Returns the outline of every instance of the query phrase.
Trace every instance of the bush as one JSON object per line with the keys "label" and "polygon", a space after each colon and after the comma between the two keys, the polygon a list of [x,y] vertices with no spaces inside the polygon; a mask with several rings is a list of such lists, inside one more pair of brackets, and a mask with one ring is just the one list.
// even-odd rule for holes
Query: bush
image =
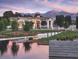
{"label": "bush", "polygon": [[18,30],[18,26],[17,21],[13,21],[12,20],[11,25],[13,31],[17,31]]}
{"label": "bush", "polygon": [[73,40],[77,38],[78,38],[78,32],[76,31],[66,31],[62,32],[56,35],[49,37],[40,39],[40,41],[46,42],[45,41],[49,42],[49,40],[56,40],[54,39],[59,40]]}
{"label": "bush", "polygon": [[32,30],[33,23],[31,22],[26,21],[24,27],[23,26],[24,31],[30,31],[31,28]]}

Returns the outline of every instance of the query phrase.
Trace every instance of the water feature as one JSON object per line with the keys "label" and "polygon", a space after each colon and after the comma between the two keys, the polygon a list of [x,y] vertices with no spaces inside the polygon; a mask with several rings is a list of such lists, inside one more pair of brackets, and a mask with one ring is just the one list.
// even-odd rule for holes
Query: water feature
{"label": "water feature", "polygon": [[36,42],[34,43],[22,42],[24,41],[20,42],[17,42],[17,40],[15,41],[7,41],[9,42],[5,41],[0,41],[0,59],[49,59],[49,50],[48,52],[49,48],[48,45],[38,45]]}
{"label": "water feature", "polygon": [[[5,38],[4,37],[4,41],[1,40],[0,43],[0,59],[49,59],[49,46],[47,45],[38,45],[38,43],[37,42],[33,43],[27,43],[29,42],[26,43],[24,39],[18,39],[20,40],[16,39],[18,40],[13,40],[6,41],[7,39],[8,40],[7,37],[5,41]],[[41,33],[36,36],[39,38],[41,38],[49,36],[58,34],[59,33],[61,32],[54,32],[52,33]]]}

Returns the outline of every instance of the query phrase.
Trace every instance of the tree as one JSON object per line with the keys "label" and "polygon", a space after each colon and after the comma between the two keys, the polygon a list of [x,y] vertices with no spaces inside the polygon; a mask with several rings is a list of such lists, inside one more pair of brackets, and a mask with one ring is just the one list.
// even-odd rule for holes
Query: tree
{"label": "tree", "polygon": [[0,21],[0,31],[1,31],[5,30],[5,26],[3,21]]}
{"label": "tree", "polygon": [[10,25],[10,19],[8,18],[6,18],[6,24],[9,25]]}
{"label": "tree", "polygon": [[56,17],[56,21],[55,22],[58,26],[63,27],[64,23],[65,20],[64,15],[57,15]]}
{"label": "tree", "polygon": [[33,23],[31,22],[25,21],[25,25],[23,27],[24,31],[30,31],[31,28],[32,30]]}
{"label": "tree", "polygon": [[20,13],[16,12],[14,16],[17,17],[21,17],[22,15]]}
{"label": "tree", "polygon": [[[0,25],[4,27],[5,30],[9,24],[10,26],[10,22],[8,18],[8,21],[7,18],[3,17],[0,17],[1,24],[2,22],[3,24],[4,25]],[[2,27],[1,26],[1,28],[2,28]]]}
{"label": "tree", "polygon": [[64,17],[64,15],[57,15],[56,18],[55,24],[61,27],[67,28],[72,24],[71,17],[72,16],[68,15]]}
{"label": "tree", "polygon": [[12,20],[11,25],[13,31],[17,31],[18,30],[18,26],[17,21],[13,21]]}
{"label": "tree", "polygon": [[12,11],[5,11],[3,14],[3,16],[7,18],[15,16],[14,15]]}
{"label": "tree", "polygon": [[3,17],[0,18],[0,25],[1,23],[0,27],[1,26],[0,28],[3,30],[5,30],[7,28],[8,24],[7,19]]}
{"label": "tree", "polygon": [[71,16],[69,15],[65,17],[65,21],[68,21],[69,25],[73,24],[72,23]]}
{"label": "tree", "polygon": [[72,24],[71,16],[69,15],[67,16],[65,16],[64,27],[67,28]]}
{"label": "tree", "polygon": [[8,18],[2,17],[1,21],[2,20],[4,22],[5,26],[11,25],[10,24],[10,20]]}
{"label": "tree", "polygon": [[78,30],[78,16],[76,16],[76,27]]}

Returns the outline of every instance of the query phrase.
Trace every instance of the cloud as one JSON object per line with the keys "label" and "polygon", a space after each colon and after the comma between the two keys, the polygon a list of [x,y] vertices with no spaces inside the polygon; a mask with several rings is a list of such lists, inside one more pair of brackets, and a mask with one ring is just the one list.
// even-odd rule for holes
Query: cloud
{"label": "cloud", "polygon": [[19,7],[8,5],[2,5],[4,6],[0,7],[0,9],[1,7],[0,12],[1,17],[5,11],[13,11],[15,14],[15,12],[24,13],[33,13],[33,10],[29,8]]}
{"label": "cloud", "polygon": [[15,12],[28,13],[41,12],[43,13],[51,10],[64,11],[72,13],[77,13],[78,11],[78,0],[0,0],[0,10],[1,14],[0,12],[1,15],[4,11],[11,10]]}
{"label": "cloud", "polygon": [[[20,12],[24,13],[28,13],[26,12],[31,13],[32,11],[32,13],[36,12],[40,12],[44,13],[48,11],[49,10],[50,10],[48,7],[43,4],[39,2],[37,1],[39,0],[16,0],[16,3],[15,0],[6,0],[9,1],[5,3],[6,2],[3,0],[1,1],[4,1],[4,3],[2,3],[0,1],[0,9],[6,9]],[[14,4],[14,2],[15,2],[15,3]]]}
{"label": "cloud", "polygon": [[[64,11],[72,13],[77,13],[78,11],[77,0],[57,0],[54,2],[50,2],[49,0],[45,0],[43,3],[48,7],[49,7],[56,10]],[[72,4],[66,4],[68,3],[64,4],[61,2],[65,2],[63,3],[68,2]],[[57,2],[56,3],[56,1],[57,1]],[[75,2],[75,3],[74,4],[74,2]]]}

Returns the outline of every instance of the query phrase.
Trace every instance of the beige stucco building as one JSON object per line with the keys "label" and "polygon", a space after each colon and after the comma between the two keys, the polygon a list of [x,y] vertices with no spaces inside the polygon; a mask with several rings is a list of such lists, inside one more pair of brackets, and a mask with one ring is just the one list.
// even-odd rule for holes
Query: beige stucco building
{"label": "beige stucco building", "polygon": [[38,14],[37,14],[32,17],[11,17],[10,19],[11,21],[16,20],[18,23],[18,29],[23,29],[23,25],[25,25],[25,21],[30,21],[28,22],[32,21],[33,23],[33,29],[53,29],[53,24],[55,20],[55,18],[49,18],[41,16]]}

